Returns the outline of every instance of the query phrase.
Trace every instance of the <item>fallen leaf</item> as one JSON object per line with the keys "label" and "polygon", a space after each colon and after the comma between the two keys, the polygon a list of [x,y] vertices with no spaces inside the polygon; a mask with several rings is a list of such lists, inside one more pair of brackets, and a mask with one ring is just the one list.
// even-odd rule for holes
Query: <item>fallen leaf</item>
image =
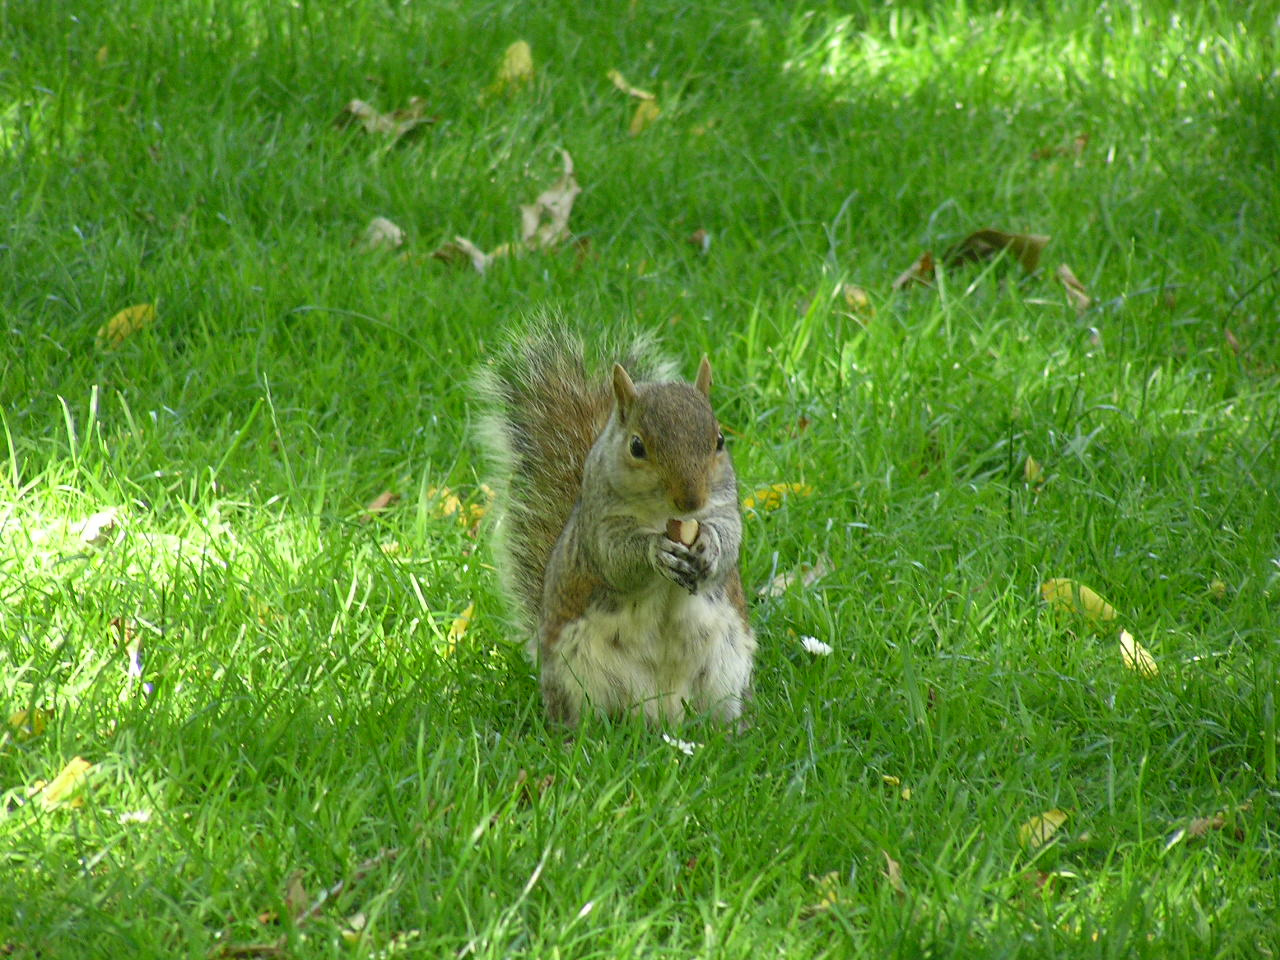
{"label": "fallen leaf", "polygon": [[932,287],[935,279],[935,264],[931,251],[925,250],[913,264],[904,271],[893,281],[892,290],[899,291],[916,284]]}
{"label": "fallen leaf", "polygon": [[116,349],[130,336],[151,325],[156,320],[156,310],[152,304],[139,304],[121,310],[111,317],[97,332],[97,343],[100,348],[109,349]]}
{"label": "fallen leaf", "polygon": [[100,66],[105,65],[109,58],[109,47],[106,45],[102,45],[97,51],[95,57],[96,63]]}
{"label": "fallen leaf", "polygon": [[868,293],[864,288],[850,283],[842,283],[838,289],[850,316],[864,324],[874,315],[875,311]]}
{"label": "fallen leaf", "polygon": [[34,738],[43,734],[47,728],[48,720],[52,718],[53,710],[37,708],[20,710],[11,714],[6,721],[14,740],[20,742]]}
{"label": "fallen leaf", "polygon": [[1056,276],[1064,287],[1069,302],[1078,315],[1087,311],[1092,305],[1092,299],[1087,293],[1084,287],[1068,265],[1063,262],[1056,270]]}
{"label": "fallen leaf", "polygon": [[1119,643],[1122,656],[1125,666],[1145,677],[1154,677],[1158,675],[1159,671],[1156,663],[1148,651],[1127,631],[1122,629],[1120,632]]}
{"label": "fallen leaf", "polygon": [[409,133],[423,126],[436,122],[436,118],[425,115],[427,103],[424,98],[413,96],[406,107],[386,114],[380,112],[367,102],[357,99],[350,100],[344,107],[337,121],[338,125],[345,126],[356,120],[367,134],[389,137],[389,143],[395,143]]}
{"label": "fallen leaf", "polygon": [[653,93],[635,87],[629,84],[618,70],[612,69],[608,71],[608,77],[617,89],[627,95],[642,100],[651,101],[657,99]]}
{"label": "fallen leaf", "polygon": [[287,878],[284,900],[285,907],[290,919],[295,921],[308,910],[310,903],[310,898],[303,883],[304,871],[296,870]]}
{"label": "fallen leaf", "polygon": [[836,870],[821,876],[810,875],[809,880],[813,882],[818,899],[815,903],[802,908],[801,915],[807,917],[826,911],[837,905],[845,902],[845,898],[841,894],[842,887],[840,874]]}
{"label": "fallen leaf", "polygon": [[360,242],[361,249],[368,251],[379,249],[394,249],[403,245],[406,238],[405,232],[397,225],[389,219],[380,216],[372,219],[365,231]]}
{"label": "fallen leaf", "polygon": [[1226,598],[1228,591],[1227,585],[1223,580],[1214,578],[1209,585],[1209,593],[1212,598],[1217,601],[1221,601]]}
{"label": "fallen leaf", "polygon": [[701,254],[706,255],[709,251],[712,239],[711,235],[705,228],[699,228],[686,238],[686,242],[697,249]]}
{"label": "fallen leaf", "polygon": [[86,781],[88,773],[93,765],[77,755],[48,783],[39,791],[40,800],[45,809],[52,809],[67,802],[70,807],[82,806],[83,798],[76,795]]}
{"label": "fallen leaf", "polygon": [[454,653],[459,643],[464,637],[468,629],[474,614],[475,605],[473,601],[452,623],[446,637],[447,643],[446,655]]}
{"label": "fallen leaf", "polygon": [[440,260],[451,265],[470,263],[478,273],[484,274],[495,257],[486,253],[468,239],[458,235],[453,241],[444,244],[431,254],[432,258]]}
{"label": "fallen leaf", "polygon": [[1041,593],[1046,603],[1053,609],[1064,612],[1082,614],[1091,619],[1101,621],[1110,621],[1115,619],[1116,615],[1115,609],[1091,589],[1068,578],[1055,578],[1047,581],[1041,586]]}
{"label": "fallen leaf", "polygon": [[1224,338],[1234,355],[1239,355],[1242,349],[1241,343],[1232,331],[1228,328],[1224,328]]}
{"label": "fallen leaf", "polygon": [[360,516],[360,522],[367,522],[373,519],[375,514],[385,511],[400,500],[400,494],[390,490],[385,490],[366,506],[364,513]]}
{"label": "fallen leaf", "polygon": [[805,651],[816,656],[830,656],[833,652],[833,648],[828,644],[819,640],[812,636],[801,636],[800,639],[801,644]]}
{"label": "fallen leaf", "polygon": [[1033,817],[1020,827],[1018,835],[1021,844],[1034,850],[1039,848],[1049,842],[1056,832],[1068,819],[1068,813],[1056,808]]}
{"label": "fallen leaf", "polygon": [[829,557],[823,553],[814,563],[801,562],[794,570],[777,574],[758,590],[758,595],[774,597],[783,595],[790,587],[797,583],[804,587],[808,587],[832,571],[833,567]]}
{"label": "fallen leaf", "polygon": [[654,123],[661,116],[661,110],[655,100],[642,100],[637,106],[628,128],[630,135],[634,137],[638,135]]}
{"label": "fallen leaf", "polygon": [[900,898],[905,898],[906,890],[903,880],[900,864],[889,855],[887,851],[881,850],[882,854],[885,860],[885,875],[891,887]]}
{"label": "fallen leaf", "polygon": [[970,234],[947,250],[943,257],[943,263],[948,266],[954,266],[968,262],[979,262],[987,260],[1006,250],[1015,257],[1027,273],[1033,273],[1038,267],[1041,254],[1051,238],[1045,235],[1008,233],[993,229],[981,229]]}
{"label": "fallen leaf", "polygon": [[84,545],[102,547],[109,543],[123,519],[123,508],[116,506],[112,506],[95,512],[75,525],[71,530]]}
{"label": "fallen leaf", "polygon": [[1044,477],[1044,472],[1043,468],[1032,456],[1028,455],[1024,464],[1024,479],[1027,484],[1031,485],[1035,485],[1041,482]]}
{"label": "fallen leaf", "polygon": [[759,488],[745,498],[742,503],[744,509],[750,510],[759,509],[770,511],[780,508],[786,499],[793,495],[808,497],[814,492],[812,486],[804,483],[777,483],[764,488]]}
{"label": "fallen leaf", "polygon": [[521,205],[522,227],[521,236],[524,243],[531,249],[549,249],[559,244],[570,236],[568,224],[574,202],[581,189],[575,178],[573,160],[568,151],[560,149],[564,168],[561,177],[538,196],[532,205]]}
{"label": "fallen leaf", "polygon": [[527,84],[533,77],[535,72],[531,48],[528,42],[519,39],[507,48],[498,69],[495,82],[489,89],[491,94],[497,94],[518,90]]}

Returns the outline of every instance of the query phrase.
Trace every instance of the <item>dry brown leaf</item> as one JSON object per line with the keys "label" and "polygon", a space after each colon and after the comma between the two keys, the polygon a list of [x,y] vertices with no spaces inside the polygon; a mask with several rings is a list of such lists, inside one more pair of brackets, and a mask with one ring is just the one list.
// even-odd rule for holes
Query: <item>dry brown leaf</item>
{"label": "dry brown leaf", "polygon": [[1045,235],[1008,233],[993,229],[982,229],[972,233],[948,249],[943,257],[943,263],[948,266],[954,266],[968,262],[980,262],[990,259],[1006,249],[1015,257],[1027,273],[1033,273],[1038,268],[1041,254],[1051,238]]}
{"label": "dry brown leaf", "polygon": [[100,348],[109,349],[118,348],[127,338],[151,325],[156,320],[156,310],[152,304],[139,304],[121,310],[112,316],[97,332],[97,343]]}
{"label": "dry brown leaf", "polygon": [[400,227],[387,218],[379,216],[372,219],[363,234],[360,243],[361,250],[370,251],[378,249],[394,249],[403,245],[406,239],[406,234]]}
{"label": "dry brown leaf", "polygon": [[1045,845],[1068,819],[1068,813],[1056,808],[1033,817],[1019,828],[1019,843],[1034,850]]}
{"label": "dry brown leaf", "polygon": [[575,177],[573,160],[568,151],[560,149],[564,170],[559,179],[539,195],[532,205],[521,205],[522,227],[521,236],[524,243],[531,249],[551,249],[570,237],[568,224],[574,202],[581,189]]}
{"label": "dry brown leaf", "polygon": [[656,99],[654,94],[645,90],[635,87],[628,83],[619,71],[611,68],[608,72],[608,78],[618,90],[629,96],[642,100],[651,101]]}
{"label": "dry brown leaf", "polygon": [[904,271],[893,281],[892,290],[898,291],[916,284],[932,287],[935,279],[935,264],[931,251],[925,250],[913,264]]}
{"label": "dry brown leaf", "polygon": [[1064,287],[1069,303],[1075,310],[1077,314],[1084,314],[1092,305],[1092,300],[1082,284],[1067,264],[1059,264],[1055,274]]}
{"label": "dry brown leaf", "polygon": [[400,500],[400,495],[394,491],[386,490],[381,493],[368,504],[360,518],[360,522],[367,522],[372,519],[375,514],[385,511]]}
{"label": "dry brown leaf", "polygon": [[706,255],[709,251],[712,240],[711,234],[704,228],[699,228],[686,238],[686,243],[696,248],[701,254]]}
{"label": "dry brown leaf", "polygon": [[415,96],[410,98],[406,107],[386,114],[380,112],[363,100],[353,99],[345,105],[336,122],[341,127],[358,121],[365,133],[388,137],[393,144],[409,133],[423,126],[436,122],[437,117],[426,116],[427,101],[423,98]]}
{"label": "dry brown leaf", "polygon": [[1242,347],[1240,342],[1233,332],[1228,328],[1224,328],[1224,338],[1234,355],[1238,356],[1241,352]]}
{"label": "dry brown leaf", "polygon": [[906,890],[903,880],[901,867],[899,863],[891,857],[887,851],[882,850],[881,852],[885,860],[885,875],[891,887],[900,898],[905,898]]}
{"label": "dry brown leaf", "polygon": [[303,883],[304,871],[296,870],[287,878],[284,900],[284,904],[289,917],[295,921],[308,910],[310,903],[310,898]]}
{"label": "dry brown leaf", "polygon": [[801,563],[794,570],[777,574],[758,590],[758,595],[773,597],[781,596],[792,586],[798,583],[804,587],[810,586],[831,572],[834,566],[826,554],[821,554],[815,563]]}
{"label": "dry brown leaf", "polygon": [[1114,608],[1090,588],[1068,578],[1055,578],[1047,581],[1041,586],[1041,593],[1046,603],[1052,608],[1058,611],[1080,613],[1093,620],[1102,621],[1110,621],[1116,619],[1116,612]]}
{"label": "dry brown leaf", "polygon": [[452,266],[470,263],[473,268],[480,274],[484,274],[495,258],[497,250],[494,255],[487,254],[467,238],[458,235],[453,241],[445,243],[431,254],[431,258],[440,260]]}
{"label": "dry brown leaf", "polygon": [[628,128],[630,136],[637,136],[655,122],[661,116],[661,110],[655,100],[643,100],[638,104]]}

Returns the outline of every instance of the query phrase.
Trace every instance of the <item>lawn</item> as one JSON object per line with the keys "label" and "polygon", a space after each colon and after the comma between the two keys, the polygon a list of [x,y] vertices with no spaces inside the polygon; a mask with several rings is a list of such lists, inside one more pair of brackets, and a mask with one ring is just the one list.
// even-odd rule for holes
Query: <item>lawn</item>
{"label": "lawn", "polygon": [[[587,14],[576,4],[156,0],[22,0],[0,6],[0,699],[0,956],[32,957],[1271,957],[1280,955],[1280,796],[1276,707],[1280,653],[1280,20],[1267,2],[703,4],[634,0]],[[737,736],[697,723],[665,732],[593,720],[573,739],[548,724],[492,568],[470,377],[522,317],[558,312],[589,330],[649,329],[690,378],[705,351],[747,509],[742,564],[760,644],[751,727]],[[581,187],[563,239],[526,243],[519,211],[559,178],[566,149]],[[1035,237],[973,258],[956,252],[982,227]],[[396,129],[369,129],[347,106],[358,98]],[[375,216],[398,225],[400,245],[365,236]],[[482,273],[458,253],[457,236],[492,256]]]}

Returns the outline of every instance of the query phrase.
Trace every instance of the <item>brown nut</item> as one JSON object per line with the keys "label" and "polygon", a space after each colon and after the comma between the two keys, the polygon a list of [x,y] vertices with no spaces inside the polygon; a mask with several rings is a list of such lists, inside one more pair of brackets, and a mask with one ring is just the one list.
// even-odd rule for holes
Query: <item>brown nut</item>
{"label": "brown nut", "polygon": [[670,539],[681,543],[690,547],[697,539],[699,532],[699,524],[697,520],[682,520],[673,518],[668,520],[666,527],[666,536]]}

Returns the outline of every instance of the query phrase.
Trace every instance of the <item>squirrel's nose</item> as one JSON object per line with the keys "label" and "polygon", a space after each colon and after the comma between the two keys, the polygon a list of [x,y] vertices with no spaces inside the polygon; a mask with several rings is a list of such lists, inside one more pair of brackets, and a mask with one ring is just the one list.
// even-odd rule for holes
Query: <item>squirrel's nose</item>
{"label": "squirrel's nose", "polygon": [[685,490],[673,497],[673,503],[677,511],[684,513],[692,513],[702,508],[705,504],[706,496],[699,491]]}

